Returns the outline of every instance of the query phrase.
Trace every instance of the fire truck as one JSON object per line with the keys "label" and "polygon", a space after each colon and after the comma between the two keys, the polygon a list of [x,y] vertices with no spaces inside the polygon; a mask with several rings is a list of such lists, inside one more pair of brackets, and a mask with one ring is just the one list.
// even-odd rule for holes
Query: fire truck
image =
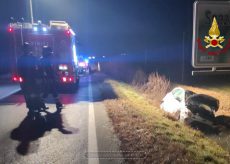
{"label": "fire truck", "polygon": [[55,69],[59,79],[59,83],[66,85],[77,86],[79,82],[79,78],[77,68],[78,61],[75,40],[75,32],[71,28],[67,22],[63,21],[50,21],[48,25],[42,23],[39,20],[38,23],[18,23],[20,22],[14,23],[10,23],[8,27],[8,32],[10,36],[10,58],[12,77],[13,82],[21,82],[24,80],[18,76],[16,66],[18,57],[22,54],[22,46],[25,41],[31,44],[32,50],[32,54],[38,58],[40,58],[42,54],[42,50],[43,46],[49,46],[53,49],[55,64]]}

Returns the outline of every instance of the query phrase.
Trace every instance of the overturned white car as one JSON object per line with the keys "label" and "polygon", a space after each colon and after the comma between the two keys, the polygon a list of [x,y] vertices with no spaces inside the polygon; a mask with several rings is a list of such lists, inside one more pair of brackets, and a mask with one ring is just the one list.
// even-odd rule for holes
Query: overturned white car
{"label": "overturned white car", "polygon": [[175,87],[171,92],[167,93],[165,97],[164,97],[160,106],[170,117],[176,120],[184,121],[189,122],[194,120],[199,121],[207,121],[213,119],[215,116],[215,112],[218,110],[219,106],[219,100],[216,99],[210,96],[202,94],[197,94],[191,91],[187,90],[184,89],[180,87]]}

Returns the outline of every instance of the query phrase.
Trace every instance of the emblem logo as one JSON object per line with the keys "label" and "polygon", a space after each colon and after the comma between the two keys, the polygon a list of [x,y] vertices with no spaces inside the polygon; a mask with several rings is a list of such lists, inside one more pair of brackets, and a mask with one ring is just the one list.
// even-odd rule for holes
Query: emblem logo
{"label": "emblem logo", "polygon": [[[214,16],[212,24],[209,30],[209,36],[205,36],[203,40],[200,38],[197,39],[198,45],[198,49],[202,52],[207,54],[211,56],[214,56],[227,53],[227,52],[230,48],[230,39],[227,39],[227,41],[224,46],[223,44],[225,40],[224,36],[220,36],[220,32],[218,24],[216,19]],[[203,43],[203,41],[206,44],[205,46]],[[212,49],[209,49],[210,48]],[[214,48],[216,49],[213,49]]]}
{"label": "emblem logo", "polygon": [[224,47],[220,44],[223,43],[225,40],[223,36],[220,36],[220,31],[218,25],[218,24],[215,17],[213,19],[212,25],[209,31],[209,36],[205,36],[205,37],[204,41],[209,44],[206,47],[206,48],[213,47],[213,48],[218,47],[222,49]]}

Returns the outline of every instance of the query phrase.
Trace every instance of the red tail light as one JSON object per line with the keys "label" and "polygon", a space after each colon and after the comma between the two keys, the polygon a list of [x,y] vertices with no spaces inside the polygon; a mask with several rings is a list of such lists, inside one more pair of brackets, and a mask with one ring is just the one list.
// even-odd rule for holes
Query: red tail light
{"label": "red tail light", "polygon": [[70,30],[66,30],[65,32],[67,36],[70,36],[71,34]]}
{"label": "red tail light", "polygon": [[13,82],[18,82],[22,83],[23,82],[23,78],[19,76],[13,76],[12,79]]}
{"label": "red tail light", "polygon": [[66,77],[62,77],[62,81],[65,82],[67,81],[67,78]]}
{"label": "red tail light", "polygon": [[74,82],[74,77],[62,77],[61,80],[62,82],[66,83],[70,82],[70,83]]}
{"label": "red tail light", "polygon": [[11,33],[15,30],[11,27],[8,27],[7,31],[10,33]]}
{"label": "red tail light", "polygon": [[14,82],[18,81],[18,78],[15,76],[13,76],[12,79]]}

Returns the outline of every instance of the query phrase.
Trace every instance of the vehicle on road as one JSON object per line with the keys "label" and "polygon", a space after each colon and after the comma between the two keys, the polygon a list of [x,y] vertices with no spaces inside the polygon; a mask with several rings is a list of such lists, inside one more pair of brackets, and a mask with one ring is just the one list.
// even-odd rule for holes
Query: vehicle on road
{"label": "vehicle on road", "polygon": [[16,67],[18,57],[22,54],[21,48],[24,42],[28,42],[32,48],[32,54],[38,58],[40,58],[42,54],[42,50],[43,46],[48,46],[52,48],[54,53],[55,67],[56,72],[58,76],[58,80],[59,84],[63,85],[74,86],[78,85],[79,79],[77,68],[78,61],[77,60],[77,54],[75,40],[75,34],[69,25],[69,24],[64,21],[50,21],[49,25],[44,24],[39,21],[36,23],[25,23],[27,22],[19,23],[20,22],[14,23],[10,23],[8,27],[8,31],[10,39],[10,53],[9,51],[10,56],[12,79],[15,82],[20,82],[23,80],[20,76],[19,78]]}
{"label": "vehicle on road", "polygon": [[78,58],[78,73],[81,75],[85,75],[90,73],[89,60],[84,58],[82,56]]}
{"label": "vehicle on road", "polygon": [[180,87],[175,87],[171,92],[167,93],[165,97],[164,97],[160,106],[169,116],[176,120],[187,121],[185,122],[198,121],[211,121],[215,116],[215,112],[218,110],[219,106],[219,100],[210,96],[202,94],[197,94],[191,91],[187,90],[184,89]]}

